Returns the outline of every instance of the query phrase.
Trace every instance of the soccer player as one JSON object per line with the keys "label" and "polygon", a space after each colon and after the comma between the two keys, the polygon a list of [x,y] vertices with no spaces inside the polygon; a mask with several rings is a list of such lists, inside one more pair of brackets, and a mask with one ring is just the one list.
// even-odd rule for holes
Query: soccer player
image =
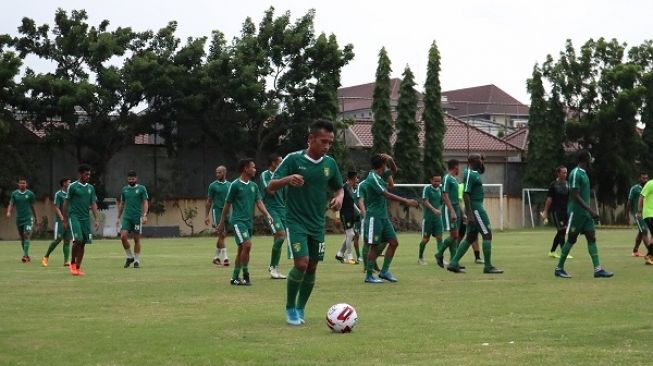
{"label": "soccer player", "polygon": [[[648,181],[641,190],[639,199],[638,200],[637,211],[635,217],[638,221],[639,220],[643,219],[647,226],[650,232],[653,232],[653,181]],[[653,265],[653,245],[649,244],[647,248],[648,252],[645,258],[645,264],[649,265]]]}
{"label": "soccer player", "polygon": [[[461,206],[462,219],[460,223],[459,230],[459,237],[458,242],[465,236],[467,227],[467,217],[465,213],[465,208]],[[475,264],[484,264],[484,262],[480,256],[480,248],[478,243],[478,239],[470,244],[472,248],[475,258]],[[461,205],[464,205],[464,184],[460,183],[458,186],[459,193],[458,194],[458,200]],[[462,265],[461,268],[464,269]],[[457,251],[457,245],[456,248]]]}
{"label": "soccer player", "polygon": [[442,214],[443,198],[440,175],[434,175],[431,179],[431,184],[424,187],[422,194],[423,208],[422,233],[422,239],[419,245],[418,264],[423,265],[427,264],[424,260],[423,255],[426,246],[432,236],[436,237],[438,251],[443,245],[442,235],[443,231]]}
{"label": "soccer player", "polygon": [[268,186],[273,174],[281,163],[282,159],[278,154],[274,153],[269,156],[268,163],[268,169],[261,174],[260,181],[260,189],[263,194],[263,201],[267,210],[270,214],[273,220],[271,227],[273,235],[273,244],[271,254],[269,269],[271,279],[286,279],[286,276],[279,272],[279,264],[282,250],[282,246],[286,237],[286,209],[285,198],[286,190],[285,188],[272,192],[268,192]]}
{"label": "soccer player", "polygon": [[85,245],[92,243],[92,235],[89,212],[89,206],[93,213],[95,229],[99,228],[99,218],[97,206],[97,196],[93,185],[89,183],[91,172],[91,168],[87,165],[83,164],[78,167],[78,180],[70,184],[66,198],[62,209],[64,230],[69,229],[72,234],[73,245],[72,250],[72,260],[69,268],[72,275],[77,276],[84,276],[85,274],[81,269],[82,262],[85,251]]}
{"label": "soccer player", "polygon": [[642,190],[648,180],[648,174],[645,172],[641,172],[639,176],[638,183],[634,185],[630,188],[629,195],[626,205],[625,213],[627,222],[629,219],[629,214],[632,215],[637,225],[637,234],[635,240],[635,245],[632,252],[632,256],[637,257],[645,256],[639,252],[639,247],[642,241],[643,241],[646,248],[649,248],[648,231],[647,225],[642,218],[638,219],[636,216],[638,209],[638,205]]}
{"label": "soccer player", "polygon": [[12,207],[16,206],[16,222],[17,228],[21,241],[21,246],[23,251],[22,262],[25,263],[32,261],[29,255],[30,240],[33,228],[38,224],[36,212],[34,208],[35,196],[33,192],[27,188],[27,180],[23,177],[19,177],[17,182],[18,189],[12,192],[9,204],[6,211],[6,217],[11,218]]}
{"label": "soccer player", "polygon": [[[349,264],[357,264],[358,262],[353,259],[353,249],[354,240],[360,230],[360,226],[356,230],[356,223],[360,224],[360,211],[357,206],[355,189],[357,189],[358,179],[358,175],[356,171],[352,171],[347,173],[347,178],[344,185],[344,195],[342,207],[340,211],[340,219],[342,226],[345,231],[345,239],[341,247],[335,257],[338,261]],[[360,254],[358,245],[355,246],[356,254],[356,258],[360,259]],[[347,260],[344,259],[345,254],[349,254]]]}
{"label": "soccer player", "polygon": [[449,236],[443,242],[439,242],[435,256],[437,265],[444,269],[444,251],[448,248],[453,258],[460,236],[459,231],[463,218],[459,200],[459,184],[456,177],[459,173],[459,160],[452,159],[447,162],[448,174],[445,175],[442,185],[442,194],[443,202],[442,209],[443,213],[442,217],[444,229],[449,231]]}
{"label": "soccer player", "polygon": [[[399,281],[389,270],[390,266],[399,243],[391,221],[388,217],[387,200],[397,201],[413,207],[419,207],[418,201],[411,199],[407,199],[388,192],[386,181],[380,176],[385,172],[387,161],[392,159],[387,154],[376,154],[371,159],[372,169],[366,179],[364,202],[365,208],[365,216],[363,229],[365,244],[369,245],[369,249],[365,281],[367,283],[383,283],[384,279],[391,282]],[[385,253],[383,265],[378,278],[373,275],[374,264],[379,253],[379,245],[386,242],[389,244]]]}
{"label": "soccer player", "polygon": [[328,206],[336,211],[341,208],[344,194],[342,177],[334,159],[326,155],[334,142],[334,126],[329,120],[319,119],[311,124],[308,137],[308,148],[287,155],[273,175],[268,187],[269,191],[275,191],[287,186],[287,209],[288,238],[292,250],[294,265],[288,275],[287,288],[287,298],[285,310],[287,324],[296,326],[304,323],[305,308],[314,287],[318,262],[323,260],[325,251],[325,214],[328,188],[336,192]]}
{"label": "soccer player", "polygon": [[484,161],[483,157],[478,154],[473,154],[468,157],[468,166],[464,172],[463,179],[465,183],[464,193],[465,209],[467,212],[467,228],[466,237],[461,241],[456,253],[447,267],[448,270],[457,273],[464,273],[463,269],[460,267],[459,262],[469,248],[470,244],[477,240],[479,232],[483,240],[482,244],[484,259],[484,268],[483,272],[487,274],[500,274],[504,271],[493,266],[491,260],[491,249],[492,233],[490,227],[490,221],[483,205],[484,195],[481,177],[485,170]]}
{"label": "soccer player", "polygon": [[[227,195],[217,230],[218,234],[224,233],[226,220],[233,206],[232,219],[232,225],[234,230],[236,242],[238,247],[235,265],[230,284],[247,286],[251,285],[250,275],[248,270],[248,266],[251,247],[251,236],[253,232],[253,223],[254,205],[264,214],[271,226],[273,220],[262,201],[261,193],[256,184],[252,180],[256,173],[256,167],[253,159],[246,158],[239,161],[239,167],[240,177],[232,182]],[[241,268],[243,272],[243,279],[239,279]]]}
{"label": "soccer player", "polygon": [[59,181],[61,189],[55,193],[54,198],[55,221],[54,230],[54,239],[50,244],[44,257],[41,262],[44,267],[49,266],[49,256],[54,250],[59,243],[63,240],[64,242],[63,246],[64,266],[69,266],[70,246],[71,234],[70,230],[64,230],[62,208],[67,195],[68,188],[71,182],[69,178],[63,178]]}
{"label": "soccer player", "polygon": [[[566,227],[568,219],[567,210],[569,191],[569,186],[567,180],[567,168],[562,165],[556,168],[556,180],[551,183],[548,191],[544,209],[540,216],[551,222],[556,228],[557,232],[553,240],[552,246],[548,256],[554,258],[560,258],[556,251],[558,246],[562,247],[565,241]],[[568,256],[568,260],[574,257]]]}
{"label": "soccer player", "polygon": [[576,242],[579,235],[584,234],[587,240],[589,253],[593,264],[595,278],[608,278],[613,276],[613,273],[605,270],[601,267],[596,241],[594,220],[599,218],[598,213],[591,209],[589,205],[590,199],[590,183],[587,171],[592,160],[591,154],[585,150],[581,150],[578,156],[578,166],[572,170],[569,178],[570,188],[570,200],[568,204],[568,212],[569,216],[566,230],[567,240],[562,248],[560,258],[557,267],[555,268],[554,275],[561,278],[571,278],[571,275],[564,270],[565,261],[572,247]]}
{"label": "soccer player", "polygon": [[[127,179],[128,185],[124,186],[121,191],[120,199],[118,203],[118,216],[116,226],[120,225],[120,237],[126,256],[124,268],[128,268],[133,263],[133,268],[140,268],[141,264],[140,261],[141,245],[140,238],[142,231],[142,225],[147,222],[147,216],[149,208],[149,197],[146,187],[137,183],[138,179],[135,170],[130,170],[127,175]],[[128,238],[130,232],[134,241],[134,251],[132,252]]]}
{"label": "soccer player", "polygon": [[[209,185],[207,201],[205,207],[205,223],[208,227],[210,223],[209,216],[210,213],[213,224],[213,228],[217,228],[224,204],[231,182],[226,180],[227,171],[226,167],[221,165],[216,168],[215,172],[216,180]],[[224,242],[226,237],[226,231],[217,234],[218,238],[216,244],[216,251],[212,261],[216,265],[230,266],[226,247]],[[230,227],[229,218],[228,216],[226,220],[226,225]],[[220,257],[222,256],[222,263]]]}

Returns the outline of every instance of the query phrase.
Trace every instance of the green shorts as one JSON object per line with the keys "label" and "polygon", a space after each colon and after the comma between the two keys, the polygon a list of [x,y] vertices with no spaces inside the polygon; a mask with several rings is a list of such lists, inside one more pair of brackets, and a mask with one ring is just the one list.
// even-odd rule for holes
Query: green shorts
{"label": "green shorts", "polygon": [[575,234],[583,234],[595,231],[595,226],[594,221],[589,214],[579,214],[572,212],[569,214],[569,218],[567,228],[566,235]]}
{"label": "green shorts", "polygon": [[454,207],[455,213],[457,218],[455,222],[451,220],[451,212],[445,204],[442,207],[443,216],[442,217],[443,225],[443,229],[447,231],[457,231],[460,227],[460,223],[462,220],[462,212],[460,207]]}
{"label": "green shorts", "polygon": [[276,211],[272,210],[268,210],[273,220],[271,225],[270,227],[272,234],[276,234],[278,232],[284,232],[286,229],[286,224],[285,215]]}
{"label": "green shorts", "polygon": [[70,230],[70,226],[67,230],[64,230],[63,224],[58,220],[55,221],[54,230],[54,241],[62,239],[65,241],[70,241],[72,238],[72,234]]}
{"label": "green shorts", "polygon": [[422,219],[422,237],[431,236],[437,237],[441,237],[443,232],[443,226],[441,217],[438,217],[434,219]]}
{"label": "green shorts", "polygon": [[490,220],[485,209],[481,206],[472,207],[472,215],[474,215],[474,225],[467,225],[467,234],[472,234],[479,233],[483,235],[491,234]]}
{"label": "green shorts", "polygon": [[387,242],[391,240],[395,240],[397,236],[391,221],[387,218],[366,217],[363,226],[364,240],[365,244],[370,244],[375,245]]}
{"label": "green shorts", "polygon": [[69,220],[69,229],[72,234],[72,241],[84,244],[88,244],[92,243],[92,233],[90,220],[79,220],[75,218],[71,217]]}
{"label": "green shorts", "polygon": [[31,233],[33,230],[33,218],[30,217],[29,219],[18,220],[16,221],[17,229],[20,235],[27,233]]}
{"label": "green shorts", "polygon": [[[216,208],[212,208],[211,213],[212,213],[213,225],[212,223],[213,228],[217,228],[219,224],[221,218],[222,210],[221,208],[217,209]],[[233,227],[231,224],[231,215],[228,215],[226,219],[225,226],[225,230],[226,232],[231,231],[233,231]]]}
{"label": "green shorts", "polygon": [[138,217],[128,217],[124,216],[121,220],[121,231],[126,231],[129,233],[133,233],[142,234],[142,224],[140,216]]}
{"label": "green shorts", "polygon": [[288,239],[293,258],[296,258],[308,256],[309,261],[321,261],[324,259],[325,247],[325,238],[324,231],[313,233],[308,232],[303,225],[293,223],[289,222],[287,227]]}
{"label": "green shorts", "polygon": [[648,232],[648,227],[643,218],[638,219],[634,216],[633,216],[639,233],[647,234]]}
{"label": "green shorts", "polygon": [[236,241],[236,244],[240,246],[243,242],[251,241],[251,237],[253,232],[253,228],[245,222],[237,221],[233,223],[234,236]]}

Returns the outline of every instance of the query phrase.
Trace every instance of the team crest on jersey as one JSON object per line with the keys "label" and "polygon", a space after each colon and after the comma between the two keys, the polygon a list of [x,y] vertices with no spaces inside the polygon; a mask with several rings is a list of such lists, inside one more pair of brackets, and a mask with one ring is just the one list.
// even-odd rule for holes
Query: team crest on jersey
{"label": "team crest on jersey", "polygon": [[254,192],[255,191],[255,187],[253,185],[251,188],[251,192]]}
{"label": "team crest on jersey", "polygon": [[301,243],[294,243],[293,245],[292,243],[293,251],[295,252],[299,252],[301,248]]}
{"label": "team crest on jersey", "polygon": [[324,167],[324,169],[323,169],[325,177],[328,177],[330,173],[330,168],[328,167]]}
{"label": "team crest on jersey", "polygon": [[90,193],[91,195],[91,189],[89,188],[87,190],[89,195]]}

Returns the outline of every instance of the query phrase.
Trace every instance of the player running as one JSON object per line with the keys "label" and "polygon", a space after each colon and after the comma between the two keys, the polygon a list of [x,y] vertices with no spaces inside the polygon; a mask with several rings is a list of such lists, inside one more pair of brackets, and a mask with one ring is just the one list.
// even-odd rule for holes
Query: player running
{"label": "player running", "polygon": [[[149,196],[146,187],[137,183],[138,179],[136,172],[132,170],[127,173],[127,179],[128,185],[124,186],[121,191],[120,199],[118,203],[118,216],[116,225],[120,227],[120,237],[126,256],[124,268],[128,268],[133,263],[133,268],[141,268],[140,260],[142,225],[147,223],[147,216],[149,208]],[[134,241],[134,251],[132,252],[128,238],[130,232]]]}
{"label": "player running", "polygon": [[268,187],[269,183],[272,178],[273,174],[281,163],[282,159],[278,154],[274,153],[269,156],[268,163],[268,169],[261,174],[260,181],[260,190],[263,195],[263,201],[272,218],[271,230],[273,234],[273,244],[271,254],[269,269],[271,279],[286,279],[286,276],[279,272],[279,264],[282,250],[282,246],[286,237],[286,208],[285,199],[286,189],[283,188],[274,192],[269,192]]}
{"label": "player running", "polygon": [[[224,206],[225,199],[231,183],[226,180],[227,171],[226,167],[221,165],[216,168],[215,172],[216,180],[209,185],[207,201],[205,207],[205,223],[207,226],[210,224],[209,213],[214,227],[216,229]],[[226,230],[221,233],[217,233],[216,251],[212,261],[213,264],[218,265],[229,266],[229,261],[226,246],[225,247]],[[227,227],[230,227],[229,218],[227,216],[226,223]],[[220,258],[222,256],[222,262]]]}
{"label": "player running", "polygon": [[20,237],[23,254],[21,261],[27,263],[31,261],[29,254],[30,241],[33,229],[38,223],[36,212],[34,208],[35,196],[33,192],[27,188],[27,181],[25,177],[19,177],[17,181],[18,189],[12,192],[6,212],[6,217],[10,219],[13,206],[16,206],[16,225]]}
{"label": "player running", "polygon": [[63,215],[62,211],[64,202],[67,196],[68,188],[71,182],[69,178],[63,178],[59,181],[61,189],[55,193],[54,198],[55,223],[54,228],[54,239],[50,244],[44,257],[41,262],[44,267],[49,266],[49,257],[59,243],[63,240],[64,242],[63,246],[64,266],[70,266],[69,256],[70,258],[70,241],[72,237],[70,230],[64,230],[63,219]]}

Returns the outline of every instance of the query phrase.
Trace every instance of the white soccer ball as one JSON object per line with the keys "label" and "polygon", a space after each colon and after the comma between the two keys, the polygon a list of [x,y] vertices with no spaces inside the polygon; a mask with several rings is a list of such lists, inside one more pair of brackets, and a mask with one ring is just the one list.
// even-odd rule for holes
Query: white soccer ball
{"label": "white soccer ball", "polygon": [[339,303],[330,307],[326,315],[327,326],[334,332],[339,333],[348,333],[352,331],[358,322],[358,316],[356,310],[351,305],[344,303]]}

